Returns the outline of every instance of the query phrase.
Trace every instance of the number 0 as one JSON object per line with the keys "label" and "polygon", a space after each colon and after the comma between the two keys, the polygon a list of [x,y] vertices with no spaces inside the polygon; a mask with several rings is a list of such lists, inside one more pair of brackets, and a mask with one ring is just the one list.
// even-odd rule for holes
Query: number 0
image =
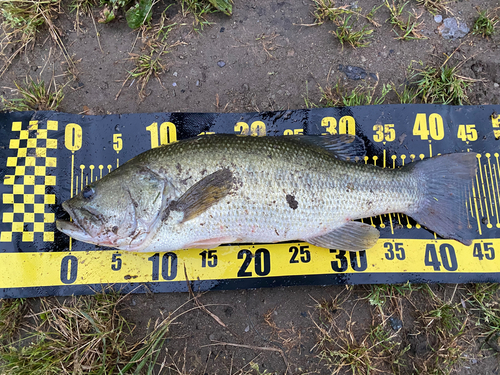
{"label": "number 0", "polygon": [[81,148],[82,144],[82,129],[80,125],[73,123],[71,123],[65,126],[65,146],[68,150],[73,151],[77,151]]}
{"label": "number 0", "polygon": [[62,283],[67,284],[71,284],[75,282],[77,278],[78,264],[78,259],[72,255],[68,255],[63,258],[61,262],[60,275],[60,279]]}

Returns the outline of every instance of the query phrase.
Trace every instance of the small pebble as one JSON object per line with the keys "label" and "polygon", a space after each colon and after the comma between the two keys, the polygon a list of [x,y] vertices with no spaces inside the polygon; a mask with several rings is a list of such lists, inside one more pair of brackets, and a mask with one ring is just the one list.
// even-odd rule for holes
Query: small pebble
{"label": "small pebble", "polygon": [[442,15],[435,15],[434,17],[434,21],[437,23],[441,23],[443,18],[442,19]]}
{"label": "small pebble", "polygon": [[500,86],[498,82],[497,84],[496,82],[492,85],[496,88],[498,88]]}
{"label": "small pebble", "polygon": [[223,67],[227,64],[223,61],[221,60],[219,60],[217,64],[218,66],[222,68]]}
{"label": "small pebble", "polygon": [[468,34],[470,30],[465,23],[460,23],[454,18],[446,18],[440,26],[438,26],[439,33],[446,39],[453,39],[461,38]]}
{"label": "small pebble", "polygon": [[173,81],[172,86],[176,87],[177,85],[175,81],[174,83]]}
{"label": "small pebble", "polygon": [[179,73],[175,72],[174,71],[173,76],[177,77],[179,75],[177,74]]}
{"label": "small pebble", "polygon": [[199,80],[197,80],[195,85],[198,87],[201,85]]}
{"label": "small pebble", "polygon": [[225,28],[223,27],[221,27],[220,31],[221,33],[225,31]]}
{"label": "small pebble", "polygon": [[403,327],[403,323],[400,319],[392,317],[391,316],[388,320],[390,325],[393,330],[397,331]]}
{"label": "small pebble", "polygon": [[338,66],[338,70],[344,73],[348,79],[357,80],[363,79],[366,78],[367,74],[365,70],[363,68],[354,66],[346,65],[345,66],[341,64]]}

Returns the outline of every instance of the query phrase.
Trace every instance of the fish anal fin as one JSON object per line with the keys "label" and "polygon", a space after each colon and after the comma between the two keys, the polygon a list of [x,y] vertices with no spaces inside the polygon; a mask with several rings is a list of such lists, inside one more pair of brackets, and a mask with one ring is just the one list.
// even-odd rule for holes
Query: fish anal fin
{"label": "fish anal fin", "polygon": [[359,251],[371,248],[375,245],[380,235],[379,231],[371,225],[355,221],[350,221],[341,227],[337,228],[330,232],[321,236],[304,239],[307,242],[320,247],[349,251]]}

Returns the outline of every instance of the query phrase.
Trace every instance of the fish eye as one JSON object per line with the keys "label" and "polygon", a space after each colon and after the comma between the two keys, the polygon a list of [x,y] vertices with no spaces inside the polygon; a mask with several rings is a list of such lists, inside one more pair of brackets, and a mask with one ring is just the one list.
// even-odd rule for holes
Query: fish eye
{"label": "fish eye", "polygon": [[82,195],[84,199],[88,200],[92,199],[95,193],[95,191],[92,186],[88,185],[82,190]]}

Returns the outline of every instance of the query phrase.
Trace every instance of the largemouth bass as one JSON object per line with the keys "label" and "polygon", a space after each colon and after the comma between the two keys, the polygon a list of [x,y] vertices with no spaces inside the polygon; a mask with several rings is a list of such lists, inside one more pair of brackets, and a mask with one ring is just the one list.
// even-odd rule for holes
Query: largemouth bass
{"label": "largemouth bass", "polygon": [[190,248],[211,248],[221,244],[242,242],[265,243],[300,240],[325,248],[356,251],[373,247],[380,236],[376,227],[353,220],[394,212],[405,213],[436,234],[470,245],[472,240],[462,237],[468,223],[465,208],[465,192],[476,171],[477,160],[475,152],[448,154],[414,162],[398,169],[385,169],[353,160],[365,157],[364,144],[360,138],[348,135],[314,136],[248,137],[231,135],[207,135],[170,144],[140,154],[96,182],[91,183],[77,195],[61,205],[71,215],[72,221],[57,220],[58,229],[77,240],[125,250],[148,252],[167,251]]}

